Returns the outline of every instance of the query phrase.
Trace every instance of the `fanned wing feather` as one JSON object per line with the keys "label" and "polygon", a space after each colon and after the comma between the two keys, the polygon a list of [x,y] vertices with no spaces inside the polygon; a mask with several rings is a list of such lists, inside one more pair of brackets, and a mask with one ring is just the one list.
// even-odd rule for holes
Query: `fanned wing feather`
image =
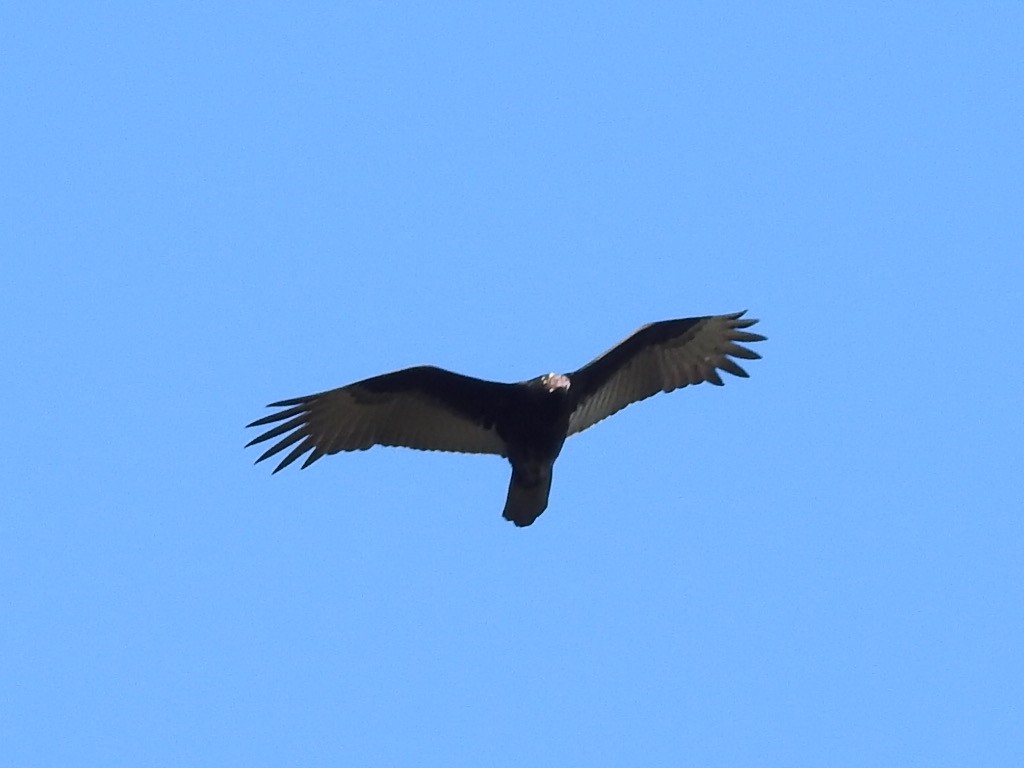
{"label": "fanned wing feather", "polygon": [[248,427],[275,425],[252,440],[247,447],[278,438],[257,460],[257,464],[291,447],[274,471],[279,471],[307,453],[303,469],[325,455],[342,451],[365,450],[375,445],[398,446],[427,450],[506,455],[506,445],[494,427],[510,395],[509,385],[472,378],[434,367],[423,366],[389,373],[326,392],[274,403],[269,406],[284,409],[251,423]]}
{"label": "fanned wing feather", "polygon": [[749,375],[730,357],[757,359],[761,356],[737,343],[763,341],[766,337],[743,330],[755,324],[757,320],[743,318],[745,311],[732,314],[664,321],[647,325],[570,376],[571,392],[576,404],[570,420],[568,435],[578,433],[629,405],[656,394],[707,381],[716,385],[724,384],[716,369],[741,377]]}

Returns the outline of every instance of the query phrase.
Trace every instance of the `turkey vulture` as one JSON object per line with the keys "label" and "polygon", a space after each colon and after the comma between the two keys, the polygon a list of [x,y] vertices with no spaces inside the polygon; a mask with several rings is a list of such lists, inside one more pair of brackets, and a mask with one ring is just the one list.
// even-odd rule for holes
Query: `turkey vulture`
{"label": "turkey vulture", "polygon": [[292,447],[273,471],[278,472],[308,452],[303,469],[327,454],[367,449],[375,445],[402,446],[416,449],[499,455],[510,460],[512,473],[503,516],[519,527],[531,525],[547,508],[553,465],[567,437],[584,430],[629,405],[656,394],[707,381],[722,386],[717,368],[742,378],[748,375],[731,357],[757,359],[761,356],[737,343],[765,341],[765,336],[744,331],[758,321],[742,317],[746,312],[672,320],[649,324],[578,370],[567,375],[551,373],[520,383],[500,383],[477,379],[430,366],[403,369],[316,394],[272,403],[268,407],[284,409],[246,425],[260,427],[281,422],[248,443],[247,447],[280,437],[257,459],[257,463]]}

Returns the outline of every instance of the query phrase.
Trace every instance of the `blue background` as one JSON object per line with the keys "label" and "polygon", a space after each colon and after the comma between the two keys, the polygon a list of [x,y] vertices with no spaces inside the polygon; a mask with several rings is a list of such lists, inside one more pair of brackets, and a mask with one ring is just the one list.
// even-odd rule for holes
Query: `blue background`
{"label": "blue background", "polygon": [[[3,429],[0,468],[0,764],[15,766],[1021,765],[1024,761],[1024,533],[1022,529],[1024,218],[1024,11],[1019,3],[411,3],[31,2],[0,9],[0,250]],[[264,404],[423,362],[502,381],[574,369],[648,321],[746,309],[769,338],[745,379],[654,398],[569,441],[556,468],[550,510],[529,530],[501,520],[508,465],[494,458],[376,449],[273,475],[241,446]]]}

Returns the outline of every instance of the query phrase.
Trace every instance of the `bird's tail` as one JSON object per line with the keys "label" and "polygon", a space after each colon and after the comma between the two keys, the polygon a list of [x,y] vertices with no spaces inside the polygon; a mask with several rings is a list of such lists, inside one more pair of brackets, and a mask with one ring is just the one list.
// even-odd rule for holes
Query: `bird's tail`
{"label": "bird's tail", "polygon": [[551,467],[544,467],[540,472],[525,472],[514,467],[502,516],[519,527],[530,526],[547,508],[552,479]]}

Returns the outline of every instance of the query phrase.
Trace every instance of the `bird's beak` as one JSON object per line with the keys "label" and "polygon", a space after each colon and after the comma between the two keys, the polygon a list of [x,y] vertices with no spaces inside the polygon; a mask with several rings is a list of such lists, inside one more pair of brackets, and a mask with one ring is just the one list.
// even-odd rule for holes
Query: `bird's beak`
{"label": "bird's beak", "polygon": [[546,381],[549,392],[554,392],[558,390],[568,391],[571,385],[569,377],[563,374],[551,374]]}

